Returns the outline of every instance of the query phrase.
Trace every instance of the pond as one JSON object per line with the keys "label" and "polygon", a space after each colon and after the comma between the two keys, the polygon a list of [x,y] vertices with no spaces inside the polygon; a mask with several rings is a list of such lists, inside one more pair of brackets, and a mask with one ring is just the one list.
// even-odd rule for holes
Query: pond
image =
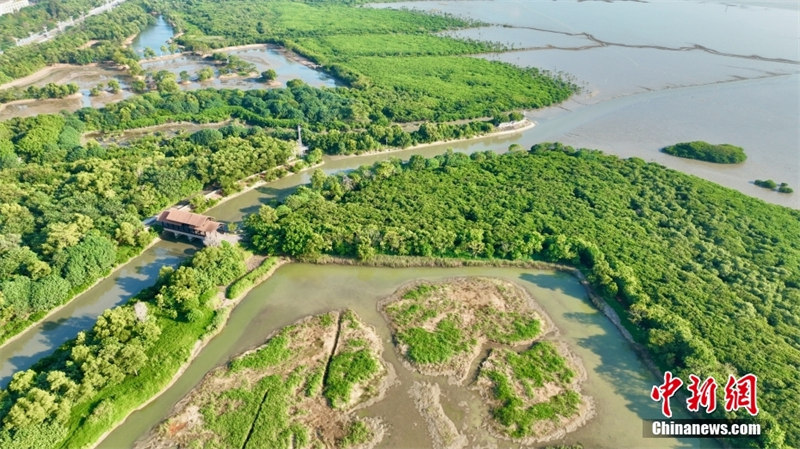
{"label": "pond", "polygon": [[162,46],[167,46],[175,34],[175,32],[171,25],[165,20],[163,16],[158,16],[156,22],[148,27],[135,37],[130,46],[140,57],[144,55],[145,48],[149,48],[154,51],[156,55],[162,55],[166,54],[161,49]]}
{"label": "pond", "polygon": [[[277,76],[276,81],[285,87],[286,82],[293,79],[298,79],[311,86],[318,87],[335,87],[340,85],[336,80],[320,70],[313,68],[313,64],[302,58],[278,47],[259,44],[218,50],[230,55],[235,55],[253,64],[258,73],[270,69],[276,70]],[[158,71],[167,70],[179,76],[182,71],[186,71],[192,79],[196,78],[195,74],[204,68],[209,67],[214,70],[215,77],[202,82],[194,81],[182,84],[182,88],[191,90],[208,87],[220,88],[253,89],[264,89],[268,85],[258,80],[258,75],[245,77],[237,76],[228,76],[220,77],[215,65],[210,61],[191,54],[182,54],[170,57],[158,58],[151,60],[142,61],[142,67],[146,70]]]}

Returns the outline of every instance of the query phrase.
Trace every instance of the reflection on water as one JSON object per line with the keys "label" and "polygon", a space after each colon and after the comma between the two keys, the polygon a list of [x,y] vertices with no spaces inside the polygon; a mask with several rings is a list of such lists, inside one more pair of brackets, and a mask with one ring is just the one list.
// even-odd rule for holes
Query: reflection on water
{"label": "reflection on water", "polygon": [[166,21],[163,16],[159,16],[154,24],[151,25],[141,32],[131,43],[131,47],[139,56],[143,56],[145,48],[149,48],[154,51],[156,55],[164,55],[160,47],[168,45],[169,40],[174,36],[174,29]]}
{"label": "reflection on water", "polygon": [[[167,416],[174,404],[197,384],[206,372],[244,351],[261,344],[272,332],[305,316],[334,309],[351,308],[376,329],[386,348],[384,357],[398,372],[399,384],[388,391],[386,399],[358,413],[367,416],[379,416],[386,420],[390,431],[378,447],[430,447],[424,423],[406,392],[416,379],[438,382],[443,393],[445,410],[458,411],[449,415],[460,429],[463,422],[480,423],[486,412],[484,403],[472,390],[448,385],[446,380],[421,376],[408,371],[400,363],[391,343],[391,335],[376,306],[378,300],[389,295],[403,284],[416,279],[439,280],[455,276],[494,276],[520,284],[540,303],[561,330],[561,335],[554,338],[564,341],[581,358],[590,375],[583,388],[597,402],[597,414],[585,427],[567,436],[560,444],[579,442],[590,448],[658,447],[717,447],[713,440],[684,441],[642,438],[641,419],[659,417],[659,405],[648,398],[649,390],[657,380],[645,369],[616,329],[588,301],[581,285],[572,276],[544,271],[489,268],[417,268],[399,269],[292,264],[279,269],[272,278],[252,291],[233,312],[227,326],[209,344],[176,383],[150,405],[135,413],[98,447],[131,447],[134,441]],[[504,447],[517,447],[504,441],[497,441],[484,431],[470,432],[470,448],[482,443]]]}
{"label": "reflection on water", "polygon": [[91,328],[100,314],[105,310],[124,303],[144,288],[153,284],[161,268],[165,266],[177,266],[181,260],[194,252],[195,248],[185,243],[173,242],[159,242],[116,272],[79,296],[39,324],[29,328],[14,340],[0,348],[0,386],[5,387],[13,374],[18,371],[27,369],[40,359],[51,353],[60,345],[73,338],[81,331]]}

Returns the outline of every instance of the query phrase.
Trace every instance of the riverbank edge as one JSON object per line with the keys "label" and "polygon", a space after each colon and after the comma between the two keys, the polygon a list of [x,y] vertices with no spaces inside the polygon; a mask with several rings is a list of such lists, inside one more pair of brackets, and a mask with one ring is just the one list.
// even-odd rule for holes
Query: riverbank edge
{"label": "riverbank edge", "polygon": [[[506,260],[482,260],[397,256],[382,257],[367,261],[329,256],[323,256],[313,260],[304,262],[321,265],[361,266],[395,268],[430,267],[441,267],[446,268],[471,267],[526,268],[559,272],[568,274],[577,278],[592,302],[612,323],[621,333],[624,339],[629,342],[639,357],[654,376],[658,376],[655,365],[641,346],[634,341],[630,333],[622,326],[620,318],[612,308],[606,304],[604,300],[594,293],[582,272],[571,266],[540,261]],[[84,447],[84,449],[96,449],[112,432],[129,419],[132,414],[144,408],[165,393],[181,376],[210,341],[227,325],[232,311],[253,289],[269,279],[282,265],[301,262],[290,258],[280,257],[272,268],[234,299],[229,300],[224,321],[218,326],[196,343],[189,357],[162,389],[143,403],[128,413],[105,432],[92,444]]]}
{"label": "riverbank edge", "polygon": [[[199,339],[195,343],[187,359],[178,369],[163,388],[153,395],[147,400],[128,412],[125,416],[113,424],[90,445],[84,447],[84,449],[95,449],[116,429],[127,421],[132,414],[144,408],[157,399],[177,382],[200,353],[208,344],[212,340],[224,329],[228,322],[232,311],[237,306],[239,302],[247,296],[252,288],[262,283],[267,280],[283,265],[291,262],[291,260],[283,257],[278,257],[274,262],[272,267],[257,280],[253,287],[244,291],[236,298],[225,300],[225,308],[222,312],[225,316],[224,320]],[[272,259],[268,258],[262,263],[268,263]]]}
{"label": "riverbank edge", "polygon": [[80,99],[83,95],[80,91],[63,97],[45,98],[27,98],[0,103],[0,112],[4,111],[8,107],[34,103],[45,100],[67,100]]}
{"label": "riverbank edge", "polygon": [[53,315],[71,303],[80,296],[86,293],[117,272],[126,266],[134,259],[142,255],[146,251],[162,240],[159,236],[155,236],[149,243],[136,253],[132,254],[125,260],[116,264],[108,273],[97,279],[90,285],[82,289],[56,308],[50,310],[43,316],[30,324],[15,334],[10,335],[8,339],[0,341],[0,349],[22,337],[26,332],[37,325],[41,324]]}
{"label": "riverbank edge", "polygon": [[[399,152],[416,150],[431,147],[455,143],[462,143],[472,141],[476,141],[487,138],[504,136],[519,133],[530,130],[536,126],[536,122],[526,118],[521,121],[522,125],[511,129],[495,130],[470,137],[448,140],[441,140],[433,142],[418,144],[404,148],[390,147],[383,149],[373,150],[360,153],[356,153],[345,155],[331,155],[330,159],[334,161],[343,160],[348,158],[386,154]],[[429,123],[437,124],[434,121]]]}
{"label": "riverbank edge", "polygon": [[[245,185],[241,190],[226,196],[219,197],[219,202],[215,204],[209,210],[221,205],[228,201],[279,179],[325,166],[324,161],[304,168],[295,172],[291,171],[292,166],[303,159],[297,159],[280,166],[273,167],[267,170],[250,175],[237,181]],[[126,265],[132,260],[160,241],[161,237],[156,236],[151,243],[136,254],[132,255],[128,260],[114,267],[108,275],[98,278],[96,282],[71,298],[57,308],[50,311],[43,317],[31,323],[27,326],[0,343],[0,349],[19,338],[29,329],[43,322],[65,306],[73,301],[81,294],[86,292]],[[454,142],[461,142],[474,140],[525,131],[535,126],[535,122],[525,119],[526,124],[522,127],[508,130],[491,132],[483,135],[448,141],[440,141],[421,144],[406,148],[389,149],[382,151],[341,156],[331,160],[340,160],[346,158],[354,158],[367,155],[407,151]],[[263,176],[267,173],[282,168],[287,169],[285,174],[269,181],[264,181]],[[217,189],[203,194],[207,199],[214,198],[220,195],[221,190]],[[168,208],[181,208],[180,204],[188,201],[189,196],[173,204]],[[154,220],[154,216],[141,221],[147,226]],[[251,184],[247,184],[255,178],[262,178]]]}

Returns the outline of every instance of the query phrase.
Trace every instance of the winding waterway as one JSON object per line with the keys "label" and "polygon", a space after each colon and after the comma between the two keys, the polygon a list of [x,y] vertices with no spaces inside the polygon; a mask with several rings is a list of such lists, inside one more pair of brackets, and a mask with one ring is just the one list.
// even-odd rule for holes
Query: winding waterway
{"label": "winding waterway", "polygon": [[[582,286],[569,274],[509,268],[377,268],[327,265],[290,264],[281,268],[266,282],[251,291],[232,313],[229,323],[219,335],[213,339],[176,383],[154,402],[134,414],[99,445],[103,448],[128,447],[166,416],[177,401],[193,388],[209,370],[238,354],[261,344],[272,332],[305,316],[343,308],[353,309],[368,324],[375,327],[385,346],[384,358],[396,368],[400,383],[389,390],[384,400],[358,413],[365,416],[380,416],[388,423],[389,433],[378,447],[431,447],[424,422],[406,392],[415,380],[433,379],[409,372],[400,363],[392,345],[390,333],[376,306],[378,300],[391,294],[403,284],[417,279],[438,280],[455,276],[488,276],[506,279],[524,287],[547,312],[561,332],[556,338],[566,342],[583,361],[589,374],[583,390],[595,399],[598,413],[586,426],[567,436],[561,443],[579,442],[590,448],[648,447],[716,447],[716,442],[709,440],[686,441],[642,438],[641,417],[656,418],[660,412],[659,405],[648,398],[654,380],[615,327],[589,302]],[[445,411],[460,429],[463,423],[479,426],[486,409],[475,392],[448,384],[446,380],[439,379]],[[469,432],[469,447],[493,445],[500,447],[516,447],[502,440],[497,441],[484,431]]]}
{"label": "winding waterway", "polygon": [[143,289],[154,284],[162,267],[167,266],[176,266],[184,259],[194,253],[195,247],[180,242],[160,241],[159,242],[83,293],[78,296],[37,325],[31,327],[0,348],[0,384],[5,387],[14,373],[28,368],[62,344],[76,336],[78,332],[91,328],[100,314],[107,309],[125,303]]}
{"label": "winding waterway", "polygon": [[[523,133],[369,156],[324,159],[326,173],[344,171],[391,157],[432,156],[448,149],[468,153],[487,150],[502,151],[514,142],[526,147],[538,142],[559,140],[572,145],[598,148],[624,157],[635,156],[699,176],[777,204],[800,209],[800,194],[783,195],[753,186],[751,180],[771,178],[800,190],[800,81],[798,39],[798,5],[794,2],[760,2],[726,5],[715,1],[703,2],[441,1],[389,5],[442,11],[477,18],[492,25],[462,32],[465,37],[504,41],[520,51],[481,56],[575,74],[585,93],[562,105],[528,113],[538,126]],[[569,276],[507,269],[401,269],[290,265],[253,291],[232,314],[231,323],[199,356],[189,369],[166,394],[127,421],[104,441],[101,447],[127,447],[166,415],[175,402],[195,385],[208,370],[245,349],[261,344],[268,333],[305,315],[350,306],[379,329],[386,343],[389,336],[375,310],[375,302],[410,279],[475,274],[498,276],[520,283],[537,298],[562,330],[562,337],[583,360],[590,374],[585,388],[598,402],[598,414],[586,427],[567,437],[566,442],[579,441],[588,447],[663,446],[668,440],[641,440],[641,418],[658,416],[646,395],[654,381],[608,321],[587,303],[579,285]],[[26,368],[86,327],[105,309],[124,302],[142,288],[152,284],[161,266],[174,266],[195,249],[186,243],[161,241],[141,255],[0,350],[0,380],[4,386],[13,372]],[[392,431],[382,445],[428,445],[423,424],[404,391],[413,375],[400,373],[403,384],[365,413],[386,416]],[[741,166],[721,166],[674,158],[660,153],[658,149],[673,142],[698,139],[744,146],[749,159]],[[292,175],[236,197],[207,212],[223,221],[237,221],[263,204],[280,199],[308,180],[309,173]],[[461,394],[443,384],[446,411],[452,416],[459,415]],[[255,63],[262,55],[245,48],[238,55]],[[672,446],[687,447],[696,442],[672,441]],[[390,362],[398,366],[391,350],[385,353]],[[681,32],[663,32],[668,26]]]}

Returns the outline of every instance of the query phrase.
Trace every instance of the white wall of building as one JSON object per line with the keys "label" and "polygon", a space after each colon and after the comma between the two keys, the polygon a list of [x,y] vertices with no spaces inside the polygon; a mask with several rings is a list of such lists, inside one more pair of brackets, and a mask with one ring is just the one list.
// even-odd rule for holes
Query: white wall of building
{"label": "white wall of building", "polygon": [[0,0],[0,16],[3,15],[15,12],[22,8],[30,5],[29,0]]}

